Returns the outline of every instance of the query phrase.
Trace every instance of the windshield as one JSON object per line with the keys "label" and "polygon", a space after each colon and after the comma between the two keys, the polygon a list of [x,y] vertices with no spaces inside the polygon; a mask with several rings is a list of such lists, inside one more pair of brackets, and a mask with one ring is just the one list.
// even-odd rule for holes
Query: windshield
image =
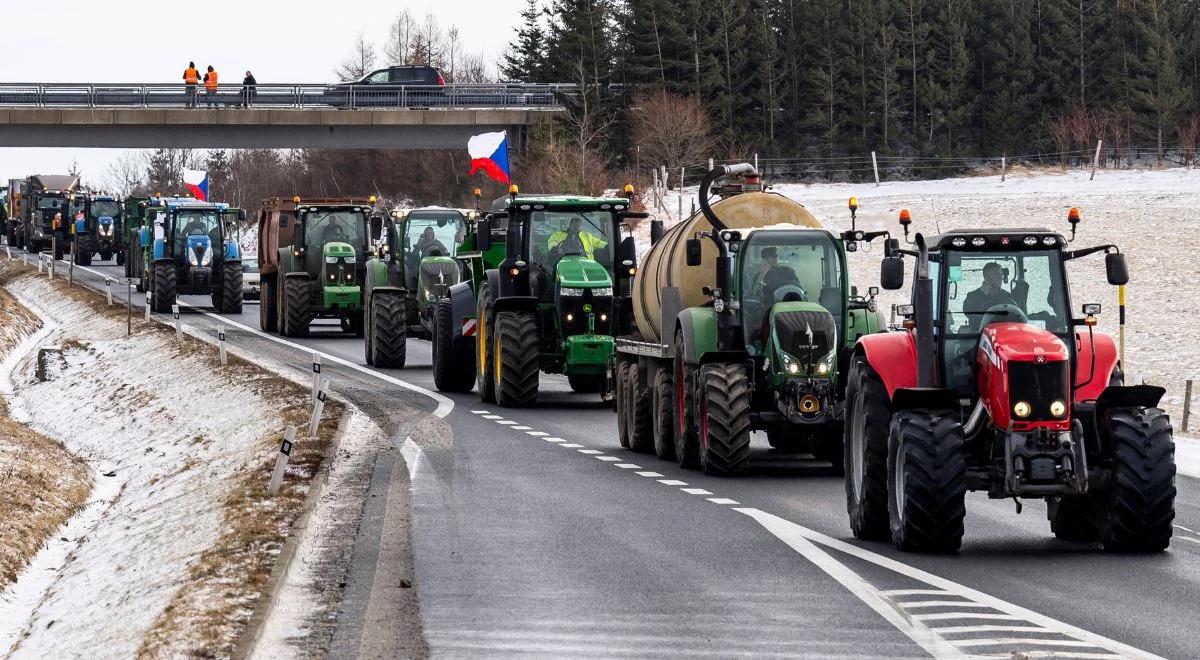
{"label": "windshield", "polygon": [[419,259],[431,256],[454,256],[465,232],[465,221],[460,213],[452,211],[443,212],[414,212],[409,214],[405,224],[405,245]]}
{"label": "windshield", "polygon": [[61,196],[40,196],[38,199],[37,209],[43,210],[58,209],[63,204],[64,200]]}
{"label": "windshield", "polygon": [[250,257],[252,258],[245,258],[242,260],[243,272],[251,274],[259,272],[259,268],[257,258]]}
{"label": "windshield", "polygon": [[91,203],[91,217],[96,218],[104,216],[115,217],[119,215],[120,209],[119,205],[116,201],[108,200],[96,200]]}
{"label": "windshield", "polygon": [[322,248],[326,244],[332,242],[347,243],[364,252],[367,244],[366,233],[366,217],[364,213],[350,210],[318,210],[305,214],[305,245],[311,248]]}
{"label": "windshield", "polygon": [[567,212],[547,211],[534,211],[531,215],[530,255],[533,262],[547,272],[553,271],[558,261],[565,255],[580,255],[594,260],[611,272],[612,268],[612,252],[610,232],[613,217],[610,211]]}
{"label": "windshield", "polygon": [[220,224],[220,214],[214,210],[199,209],[191,210],[183,209],[176,213],[174,225],[177,238],[206,235],[210,237],[213,244],[221,243]]}
{"label": "windshield", "polygon": [[[1071,328],[1060,251],[1031,251],[1009,252],[943,252],[942,259],[946,273],[944,279],[945,293],[935,292],[935,297],[945,296],[946,319],[939,325],[944,328],[947,385],[967,394],[973,390],[973,363],[982,327],[995,322],[1023,322],[1032,324],[1067,339]],[[930,270],[935,282],[942,283],[939,270]]]}
{"label": "windshield", "polygon": [[839,251],[828,234],[817,231],[755,231],[742,246],[741,273],[741,295],[746,343],[761,349],[765,340],[769,312],[775,303],[792,300],[819,303],[832,314],[837,328],[843,327],[843,269]]}

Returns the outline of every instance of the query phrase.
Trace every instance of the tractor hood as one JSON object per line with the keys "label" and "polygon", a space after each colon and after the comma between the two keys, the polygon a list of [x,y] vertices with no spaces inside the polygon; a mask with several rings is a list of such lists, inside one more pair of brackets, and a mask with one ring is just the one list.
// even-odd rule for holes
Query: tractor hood
{"label": "tractor hood", "polygon": [[1016,322],[1001,322],[987,325],[983,331],[980,343],[980,360],[989,362],[996,367],[1000,367],[1002,363],[1014,361],[1044,363],[1070,360],[1067,347],[1061,339],[1052,333],[1032,324]]}
{"label": "tractor hood", "polygon": [[814,302],[786,301],[773,304],[770,314],[770,327],[772,340],[780,356],[783,368],[787,375],[809,375],[828,376],[833,370],[838,342],[836,322],[828,310]]}
{"label": "tractor hood", "polygon": [[329,242],[324,245],[322,252],[327,262],[332,263],[329,259],[345,260],[349,258],[348,263],[353,263],[356,255],[353,246],[347,243],[341,242]]}
{"label": "tractor hood", "polygon": [[1067,346],[1059,337],[1033,324],[1017,322],[999,322],[986,325],[980,337],[977,357],[980,398],[994,425],[1020,431],[1041,427],[1054,431],[1068,431],[1070,426],[1070,355]]}
{"label": "tractor hood", "polygon": [[212,245],[210,237],[206,235],[188,235],[186,242],[186,255],[189,262],[192,266],[207,266],[211,264],[213,256],[212,253]]}
{"label": "tractor hood", "polygon": [[429,302],[443,298],[448,295],[450,287],[459,282],[461,272],[457,261],[452,258],[444,256],[433,256],[422,259],[419,266],[419,288],[422,301]]}
{"label": "tractor hood", "polygon": [[101,236],[110,237],[113,235],[114,229],[114,222],[112,216],[102,216],[98,218],[98,231]]}
{"label": "tractor hood", "polygon": [[578,256],[568,256],[562,258],[557,265],[556,272],[559,285],[566,288],[600,288],[612,286],[612,280],[607,270],[596,261]]}

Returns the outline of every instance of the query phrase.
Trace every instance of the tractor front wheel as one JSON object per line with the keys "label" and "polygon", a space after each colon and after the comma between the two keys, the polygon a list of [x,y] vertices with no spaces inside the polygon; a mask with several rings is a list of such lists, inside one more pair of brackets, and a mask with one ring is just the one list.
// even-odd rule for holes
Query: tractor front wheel
{"label": "tractor front wheel", "polygon": [[442,300],[437,303],[434,312],[432,357],[434,382],[439,391],[454,392],[469,392],[474,384],[474,356],[470,342],[464,337],[456,337],[453,332],[453,308],[450,300]]}
{"label": "tractor front wheel", "polygon": [[893,542],[899,550],[921,552],[954,552],[959,549],[964,531],[966,462],[963,453],[964,440],[962,426],[954,415],[923,411],[901,411],[894,416],[890,427],[888,449],[888,478],[890,526]]}
{"label": "tractor front wheel", "polygon": [[670,371],[665,368],[659,368],[655,376],[653,392],[653,403],[654,407],[652,425],[654,451],[657,457],[664,460],[671,460],[675,458],[674,435],[674,389]]}
{"label": "tractor front wheel", "polygon": [[275,277],[266,275],[261,275],[260,304],[260,329],[266,332],[278,332],[278,304]]}
{"label": "tractor front wheel", "polygon": [[213,305],[219,313],[228,314],[241,314],[243,305],[243,267],[240,262],[232,261],[222,262],[221,273],[221,281],[218,289],[213,290],[212,297]]}
{"label": "tractor front wheel", "polygon": [[1168,416],[1161,408],[1119,409],[1108,412],[1101,424],[1110,456],[1112,473],[1108,489],[1099,496],[1099,538],[1106,550],[1145,553],[1162,551],[1168,547],[1175,515],[1174,503],[1176,494],[1173,432]]}
{"label": "tractor front wheel", "polygon": [[307,335],[311,320],[309,282],[307,278],[289,278],[285,277],[283,281],[283,335],[290,337],[303,337]]}
{"label": "tractor front wheel", "polygon": [[1079,543],[1092,543],[1099,540],[1099,531],[1095,504],[1090,496],[1081,496],[1054,498],[1048,502],[1047,513],[1051,526],[1052,533],[1060,540]]}
{"label": "tractor front wheel", "polygon": [[375,293],[371,296],[368,319],[369,331],[365,342],[367,349],[367,362],[372,365],[384,368],[403,368],[406,360],[407,338],[407,328],[404,299],[400,295]]}
{"label": "tractor front wheel", "polygon": [[539,358],[537,341],[538,335],[537,323],[533,314],[517,312],[500,312],[496,317],[494,356],[494,379],[497,404],[504,407],[519,407],[531,405],[537,401],[539,385]]}
{"label": "tractor front wheel", "polygon": [[674,343],[675,355],[673,367],[674,371],[674,393],[675,429],[674,440],[676,461],[681,467],[692,469],[698,466],[698,434],[695,416],[696,409],[695,400],[695,369],[686,364],[684,341],[682,333],[676,333]]}
{"label": "tractor front wheel", "polygon": [[496,403],[496,398],[494,369],[497,360],[493,359],[491,351],[496,333],[493,327],[492,304],[488,285],[484,284],[481,288],[477,303],[477,335],[476,381],[479,397],[483,403]]}
{"label": "tractor front wheel", "polygon": [[847,505],[851,529],[855,537],[867,540],[883,540],[889,537],[887,474],[888,432],[891,421],[887,392],[875,371],[862,357],[854,359],[848,379],[844,435],[844,464]]}
{"label": "tractor front wheel", "polygon": [[160,313],[170,312],[177,299],[177,273],[173,263],[155,263],[152,270],[153,284],[151,301],[153,310]]}
{"label": "tractor front wheel", "polygon": [[632,410],[630,404],[630,381],[629,373],[631,365],[625,361],[618,361],[615,366],[616,378],[616,383],[614,403],[617,412],[618,434],[618,440],[621,447],[629,450],[632,446],[630,439],[630,434]]}
{"label": "tractor front wheel", "polygon": [[81,237],[77,237],[72,247],[72,257],[76,265],[83,266],[90,266],[92,262],[93,253],[90,241]]}
{"label": "tractor front wheel", "polygon": [[699,463],[702,471],[710,475],[734,475],[744,472],[749,465],[751,430],[750,424],[751,394],[749,375],[743,365],[732,363],[705,364],[700,371],[701,382]]}

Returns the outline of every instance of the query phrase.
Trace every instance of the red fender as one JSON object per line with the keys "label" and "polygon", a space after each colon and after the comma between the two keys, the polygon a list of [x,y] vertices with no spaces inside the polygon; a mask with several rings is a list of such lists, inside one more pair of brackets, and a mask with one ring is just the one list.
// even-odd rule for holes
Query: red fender
{"label": "red fender", "polygon": [[868,363],[880,377],[888,393],[889,401],[893,396],[895,391],[900,388],[915,388],[918,382],[915,340],[913,333],[909,331],[869,334],[858,339],[858,350],[864,354]]}
{"label": "red fender", "polygon": [[[1077,360],[1075,402],[1095,401],[1109,384],[1111,376],[1116,369],[1119,357],[1115,340],[1111,335],[1095,332],[1090,333],[1085,329],[1076,329],[1076,340]],[[1095,359],[1093,370],[1093,354]]]}

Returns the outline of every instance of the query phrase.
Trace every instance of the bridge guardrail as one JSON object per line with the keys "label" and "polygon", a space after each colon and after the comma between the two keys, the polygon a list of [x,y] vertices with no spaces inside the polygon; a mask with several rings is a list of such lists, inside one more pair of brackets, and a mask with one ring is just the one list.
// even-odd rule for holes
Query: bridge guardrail
{"label": "bridge guardrail", "polygon": [[483,108],[562,109],[564,96],[575,94],[576,86],[569,84],[451,84],[442,86],[329,84],[257,84],[250,94],[239,84],[221,85],[216,92],[208,93],[202,85],[197,86],[193,95],[183,83],[0,83],[0,107],[87,108],[146,108],[229,107],[298,108],[324,107],[347,108]]}

